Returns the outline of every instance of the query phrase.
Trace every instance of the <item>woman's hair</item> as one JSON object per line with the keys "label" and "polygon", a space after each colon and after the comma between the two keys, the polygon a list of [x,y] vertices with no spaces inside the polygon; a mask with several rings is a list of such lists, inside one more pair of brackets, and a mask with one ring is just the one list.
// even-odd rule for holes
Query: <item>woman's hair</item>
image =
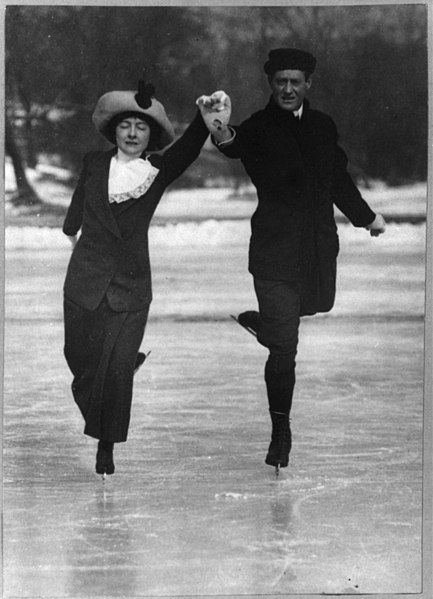
{"label": "woman's hair", "polygon": [[160,145],[161,128],[157,122],[152,118],[140,112],[132,111],[127,111],[115,115],[108,123],[105,128],[104,134],[108,138],[110,142],[116,145],[116,127],[124,120],[131,117],[135,117],[145,122],[149,125],[150,131],[149,143],[146,149],[148,151],[156,150]]}

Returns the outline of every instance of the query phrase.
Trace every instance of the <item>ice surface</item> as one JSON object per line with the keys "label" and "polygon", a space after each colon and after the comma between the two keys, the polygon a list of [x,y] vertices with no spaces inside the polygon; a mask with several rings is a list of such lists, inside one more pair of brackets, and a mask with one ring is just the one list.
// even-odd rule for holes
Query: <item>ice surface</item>
{"label": "ice surface", "polygon": [[421,584],[424,244],[424,227],[400,226],[398,242],[390,243],[391,236],[372,239],[365,230],[343,232],[336,308],[328,315],[302,320],[292,421],[294,441],[291,463],[276,479],[273,469],[263,463],[271,433],[263,377],[266,350],[230,319],[228,315],[255,306],[245,241],[170,245],[163,229],[162,240],[152,242],[154,298],[142,350],[153,350],[136,379],[129,441],[115,448],[116,475],[103,486],[94,473],[95,441],[82,435],[82,421],[70,394],[70,376],[62,354],[62,285],[70,249],[52,242],[54,231],[35,248],[8,249],[6,256],[6,298],[4,408],[4,502],[3,576],[5,597],[155,597],[257,595],[420,593]]}
{"label": "ice surface", "polygon": [[[290,466],[276,479],[273,469],[263,463],[271,433],[263,377],[266,350],[230,319],[229,314],[256,307],[248,264],[249,216],[255,204],[247,199],[232,205],[225,190],[194,191],[175,192],[164,199],[150,234],[154,297],[142,349],[153,351],[136,378],[129,441],[115,448],[116,474],[104,486],[94,473],[95,441],[82,435],[82,420],[70,393],[70,375],[63,358],[62,285],[70,253],[69,243],[59,229],[8,226],[6,233],[4,400],[3,586],[5,598],[81,597],[280,596],[421,593],[422,456],[425,271],[425,225],[390,223],[386,235],[373,240],[365,230],[341,224],[337,302],[331,314],[304,318],[301,327],[292,421],[294,444]],[[389,202],[388,190],[377,190],[372,201]],[[402,203],[414,192],[400,189]],[[415,204],[422,210],[422,189]]]}

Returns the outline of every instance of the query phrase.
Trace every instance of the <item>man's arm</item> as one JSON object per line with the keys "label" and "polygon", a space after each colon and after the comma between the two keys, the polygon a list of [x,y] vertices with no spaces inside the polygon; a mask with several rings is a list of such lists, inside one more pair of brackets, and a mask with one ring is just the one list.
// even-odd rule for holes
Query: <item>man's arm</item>
{"label": "man's arm", "polygon": [[236,131],[232,126],[226,125],[212,135],[212,139],[215,144],[218,148],[222,148],[232,144],[236,136]]}
{"label": "man's arm", "polygon": [[386,224],[382,216],[373,212],[367,203],[362,197],[358,189],[347,171],[348,158],[340,146],[337,146],[334,167],[332,193],[334,203],[339,209],[350,221],[354,226],[363,227],[370,231],[370,236],[377,236],[384,232]]}
{"label": "man's arm", "polygon": [[378,236],[386,231],[386,224],[385,220],[381,214],[376,214],[376,216],[373,222],[367,226],[365,228],[370,231],[370,235],[373,236]]}

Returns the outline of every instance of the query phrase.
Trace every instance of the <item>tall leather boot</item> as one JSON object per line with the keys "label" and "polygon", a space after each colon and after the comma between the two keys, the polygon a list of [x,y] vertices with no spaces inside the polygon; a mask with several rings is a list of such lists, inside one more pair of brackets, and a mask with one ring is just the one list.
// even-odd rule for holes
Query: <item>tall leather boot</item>
{"label": "tall leather boot", "polygon": [[292,445],[290,424],[289,415],[287,414],[270,411],[272,426],[271,442],[265,460],[266,464],[276,467],[278,475],[279,468],[287,467],[289,462],[289,455]]}
{"label": "tall leather boot", "polygon": [[270,355],[265,368],[265,379],[267,390],[272,427],[271,441],[265,461],[266,463],[275,467],[278,475],[280,468],[288,467],[289,459],[289,455],[292,445],[292,438],[290,426],[290,415],[293,393],[295,382],[295,363],[292,356],[284,355]]}

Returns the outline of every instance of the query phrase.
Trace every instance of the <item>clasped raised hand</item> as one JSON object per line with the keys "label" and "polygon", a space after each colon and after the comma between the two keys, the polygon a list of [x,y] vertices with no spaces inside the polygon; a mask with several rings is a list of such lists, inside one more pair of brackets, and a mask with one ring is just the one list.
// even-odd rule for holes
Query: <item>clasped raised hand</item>
{"label": "clasped raised hand", "polygon": [[229,122],[231,114],[231,101],[229,96],[223,91],[216,91],[209,96],[204,94],[195,101],[200,110],[204,121],[207,127],[212,134],[219,132],[226,128]]}

